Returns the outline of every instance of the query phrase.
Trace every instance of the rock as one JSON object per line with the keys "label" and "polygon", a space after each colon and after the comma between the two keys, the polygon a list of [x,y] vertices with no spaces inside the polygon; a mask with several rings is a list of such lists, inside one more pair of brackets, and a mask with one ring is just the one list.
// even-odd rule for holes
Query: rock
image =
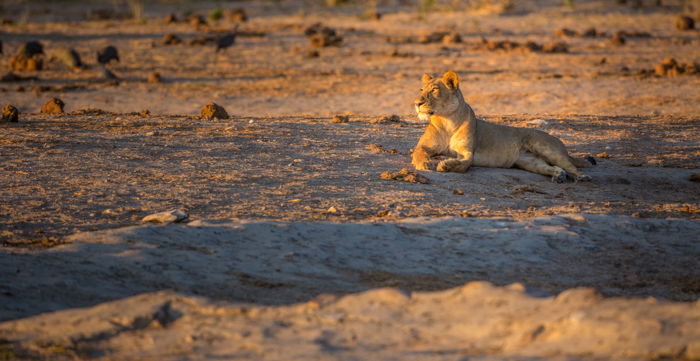
{"label": "rock", "polygon": [[309,50],[306,54],[307,57],[310,58],[318,58],[320,55],[319,51],[315,50]]}
{"label": "rock", "polygon": [[236,35],[235,33],[230,33],[217,38],[216,41],[216,48],[215,52],[219,52],[220,50],[224,50],[233,45],[234,45],[235,41]]}
{"label": "rock", "polygon": [[321,23],[315,23],[305,29],[304,33],[309,39],[310,45],[315,48],[333,46],[339,46],[342,42],[343,38],[336,33],[335,29],[323,26]]}
{"label": "rock", "polygon": [[151,72],[153,73],[149,73],[147,81],[150,83],[160,83],[162,82],[162,78],[160,74],[161,73],[155,72]]}
{"label": "rock", "polygon": [[118,51],[116,47],[110,45],[97,52],[97,59],[98,63],[103,64],[107,64],[114,60],[118,62],[120,61]]}
{"label": "rock", "polygon": [[676,20],[675,24],[677,29],[682,30],[691,30],[695,28],[695,23],[694,19],[688,16],[679,16]]}
{"label": "rock", "polygon": [[581,36],[586,37],[595,37],[601,35],[602,35],[602,33],[598,33],[596,29],[592,27],[592,28],[587,29],[581,33]]}
{"label": "rock", "polygon": [[700,173],[691,173],[689,177],[689,181],[694,182],[700,182]]}
{"label": "rock", "polygon": [[16,71],[39,71],[43,69],[43,58],[39,55],[33,55],[29,56],[21,52],[10,59],[10,64],[11,70]]}
{"label": "rock", "polygon": [[315,48],[334,46],[339,46],[342,42],[342,37],[336,35],[320,34],[315,34],[309,37],[310,45]]}
{"label": "rock", "polygon": [[658,75],[663,76],[667,74],[668,67],[666,65],[662,64],[656,64],[654,68],[654,74]]}
{"label": "rock", "polygon": [[374,153],[381,153],[386,152],[386,149],[382,146],[378,144],[370,144],[366,146],[365,149]]}
{"label": "rock", "polygon": [[43,46],[40,42],[36,41],[29,41],[22,45],[23,46],[19,49],[18,54],[22,54],[28,57],[31,57],[37,55],[44,55]]}
{"label": "rock", "polygon": [[180,44],[182,43],[182,39],[172,33],[168,33],[162,38],[161,43],[161,44],[166,45],[175,45]]}
{"label": "rock", "polygon": [[444,36],[442,39],[442,43],[446,45],[462,43],[462,39],[460,35],[456,33],[453,32]]}
{"label": "rock", "polygon": [[542,47],[542,51],[548,53],[568,53],[569,49],[568,48],[568,44],[564,42],[549,42],[551,43],[544,44]]}
{"label": "rock", "polygon": [[150,110],[146,109],[144,109],[140,111],[139,114],[142,117],[147,117],[151,115],[151,114]]}
{"label": "rock", "polygon": [[611,40],[610,44],[614,46],[621,46],[625,44],[626,42],[626,40],[622,32],[617,32],[613,38]]}
{"label": "rock", "polygon": [[64,112],[64,108],[65,104],[61,99],[57,98],[54,97],[47,102],[41,107],[40,112],[43,114],[59,114]]}
{"label": "rock", "polygon": [[401,122],[401,120],[400,116],[393,114],[389,116],[383,116],[372,120],[371,123],[379,124],[392,123],[397,123]]}
{"label": "rock", "polygon": [[216,38],[208,36],[198,36],[189,40],[188,44],[192,46],[212,44],[216,42]]}
{"label": "rock", "polygon": [[206,25],[206,21],[203,16],[202,16],[198,14],[193,14],[188,17],[188,23],[192,26],[196,28],[199,28],[205,25]]}
{"label": "rock", "polygon": [[455,189],[451,192],[455,195],[464,195],[465,192],[463,190],[459,189]]}
{"label": "rock", "polygon": [[555,36],[560,37],[573,37],[577,35],[577,32],[573,30],[566,28],[560,28],[555,31]]}
{"label": "rock", "polygon": [[208,120],[215,119],[229,119],[229,116],[225,109],[215,103],[212,102],[205,105],[201,110],[201,117]]}
{"label": "rock", "polygon": [[380,174],[380,178],[383,180],[395,180],[408,182],[413,183],[430,184],[430,180],[426,177],[422,175],[417,173],[416,171],[412,171],[406,168],[404,168],[398,172],[393,172],[386,171]]}
{"label": "rock", "polygon": [[178,19],[175,14],[171,13],[165,16],[163,20],[165,22],[163,23],[169,24],[178,22]]}
{"label": "rock", "polygon": [[76,50],[72,48],[61,48],[54,51],[51,56],[51,60],[59,61],[70,69],[75,70],[81,70],[85,68],[85,66]]}
{"label": "rock", "polygon": [[188,218],[189,214],[182,210],[171,210],[157,213],[146,216],[142,219],[142,223],[165,223],[180,222]]}
{"label": "rock", "polygon": [[349,116],[345,115],[335,115],[332,119],[331,123],[347,123],[349,120]]}
{"label": "rock", "polygon": [[228,21],[233,22],[240,23],[245,22],[249,19],[248,18],[246,11],[242,8],[238,8],[234,9],[229,9],[225,11],[225,16]]}
{"label": "rock", "polygon": [[18,122],[19,116],[19,112],[16,107],[10,104],[11,105],[6,105],[2,110],[2,115],[0,119],[1,120],[7,122]]}

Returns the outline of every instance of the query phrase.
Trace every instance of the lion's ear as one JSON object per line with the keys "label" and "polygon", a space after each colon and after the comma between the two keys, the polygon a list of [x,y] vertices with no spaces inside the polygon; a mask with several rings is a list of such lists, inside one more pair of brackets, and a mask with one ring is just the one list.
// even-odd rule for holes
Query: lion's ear
{"label": "lion's ear", "polygon": [[458,88],[459,84],[458,75],[454,72],[450,71],[445,73],[442,77],[442,81],[448,88],[453,90]]}
{"label": "lion's ear", "polygon": [[422,83],[424,84],[429,82],[433,79],[432,76],[426,73],[422,75]]}

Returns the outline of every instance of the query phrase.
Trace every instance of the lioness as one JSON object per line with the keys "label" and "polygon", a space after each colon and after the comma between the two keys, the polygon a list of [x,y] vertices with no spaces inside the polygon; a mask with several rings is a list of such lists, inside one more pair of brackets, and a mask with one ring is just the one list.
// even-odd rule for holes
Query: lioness
{"label": "lioness", "polygon": [[412,164],[419,170],[427,170],[432,167],[431,156],[440,155],[451,157],[437,163],[436,170],[444,172],[465,172],[471,166],[508,168],[517,167],[535,173],[550,176],[553,182],[565,182],[568,176],[577,181],[591,181],[590,177],[580,172],[576,167],[588,167],[596,162],[590,156],[588,162],[583,159],[575,159],[569,156],[563,143],[557,138],[539,130],[526,128],[519,128],[491,123],[477,118],[470,106],[466,103],[460,90],[458,76],[453,72],[447,72],[440,78],[433,78],[429,75],[423,75],[421,92],[414,102],[419,119],[430,122],[412,154]]}

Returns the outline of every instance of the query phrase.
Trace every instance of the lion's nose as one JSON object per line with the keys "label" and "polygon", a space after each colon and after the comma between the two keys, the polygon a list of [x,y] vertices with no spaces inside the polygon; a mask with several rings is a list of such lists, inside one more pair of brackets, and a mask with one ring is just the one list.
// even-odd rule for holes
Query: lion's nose
{"label": "lion's nose", "polygon": [[423,105],[425,102],[419,99],[414,101],[415,106],[419,107]]}

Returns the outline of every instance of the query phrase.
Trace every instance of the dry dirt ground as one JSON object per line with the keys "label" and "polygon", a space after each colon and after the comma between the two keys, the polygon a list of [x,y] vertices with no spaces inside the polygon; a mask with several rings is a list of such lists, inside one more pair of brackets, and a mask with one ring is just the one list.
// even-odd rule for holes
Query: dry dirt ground
{"label": "dry dirt ground", "polygon": [[[192,11],[206,15],[218,2],[147,3],[143,19],[85,20],[86,8],[112,9],[112,4],[3,1],[0,15],[16,22],[0,25],[0,72],[10,71],[10,58],[25,41],[40,40],[45,46],[46,70],[14,73],[37,79],[0,83],[0,105],[13,104],[21,111],[19,123],[0,124],[0,318],[0,359],[273,359],[616,360],[700,359],[699,309],[700,283],[700,74],[669,77],[646,73],[667,56],[684,63],[700,63],[700,31],[674,29],[679,4],[634,9],[595,1],[580,1],[573,10],[552,2],[520,2],[514,14],[500,15],[441,9],[419,20],[414,7],[380,0],[381,21],[361,19],[362,6],[328,8],[301,1],[241,2],[224,5],[247,9],[250,19],[239,26],[235,45],[217,54],[213,45],[187,45],[191,39],[233,29],[225,19],[197,29],[185,22],[164,24],[164,14]],[[410,168],[410,152],[426,125],[418,122],[410,107],[424,72],[437,74],[456,70],[464,96],[482,119],[515,126],[538,128],[561,138],[574,156],[595,155],[599,165],[586,170],[593,182],[558,184],[522,170],[474,168],[463,174],[420,172],[430,181],[425,184],[380,179],[380,173]],[[553,54],[518,50],[489,50],[483,41],[567,42],[569,52]],[[321,20],[344,37],[341,46],[320,48],[314,58],[304,29]],[[119,49],[121,62],[108,65],[120,81],[105,81],[94,52],[110,43]],[[190,213],[185,224],[138,225],[145,215],[178,208]],[[89,67],[76,72],[49,58],[60,47],[74,47]],[[439,31],[458,33],[463,42],[419,44],[408,40]],[[232,119],[201,120],[198,110],[211,100],[226,108]],[[39,114],[39,107],[53,96],[64,100],[65,114]],[[580,32],[592,27],[607,35],[556,37],[554,32],[563,26]],[[647,32],[650,36],[627,36],[625,45],[612,45],[611,36],[618,31]],[[184,40],[169,46],[160,41],[169,32]],[[151,72],[160,72],[163,83],[146,82]],[[399,122],[376,122],[392,113],[401,116]],[[330,122],[336,113],[350,116],[347,123]],[[587,290],[565,291],[584,286],[598,290],[605,300]],[[471,281],[488,281],[503,288],[478,283],[451,289]]]}

